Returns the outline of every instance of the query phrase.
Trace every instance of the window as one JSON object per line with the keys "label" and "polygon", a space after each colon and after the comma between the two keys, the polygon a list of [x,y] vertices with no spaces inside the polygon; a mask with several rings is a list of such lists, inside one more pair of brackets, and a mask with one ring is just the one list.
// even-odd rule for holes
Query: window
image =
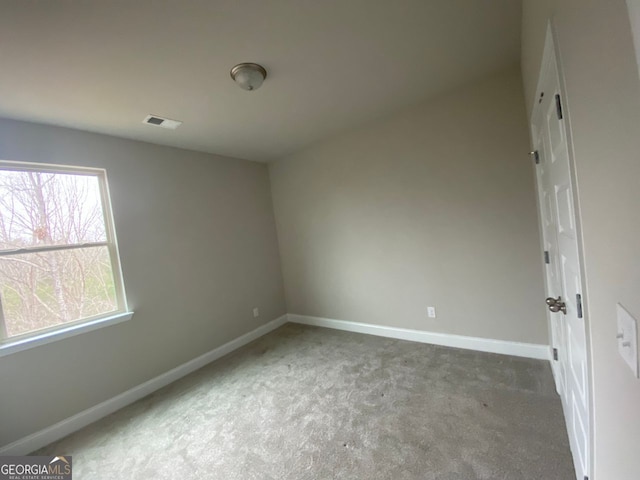
{"label": "window", "polygon": [[126,302],[120,268],[105,171],[100,169],[8,162],[0,161],[0,347],[48,336],[47,334],[72,331],[75,327],[114,317],[127,312]]}

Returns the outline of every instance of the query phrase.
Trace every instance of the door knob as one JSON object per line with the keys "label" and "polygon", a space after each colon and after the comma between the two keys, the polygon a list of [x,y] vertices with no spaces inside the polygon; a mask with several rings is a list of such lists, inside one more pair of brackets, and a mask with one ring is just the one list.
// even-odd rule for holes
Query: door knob
{"label": "door knob", "polygon": [[557,299],[552,297],[548,297],[545,301],[548,306],[550,311],[555,313],[560,312],[561,312],[566,315],[566,306],[565,302],[562,302],[561,297],[560,295]]}

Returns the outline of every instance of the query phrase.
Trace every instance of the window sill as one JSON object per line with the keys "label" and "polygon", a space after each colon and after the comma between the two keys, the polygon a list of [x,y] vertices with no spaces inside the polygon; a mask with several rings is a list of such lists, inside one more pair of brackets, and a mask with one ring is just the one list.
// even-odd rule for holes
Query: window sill
{"label": "window sill", "polygon": [[106,317],[88,321],[84,323],[73,325],[30,337],[17,340],[0,345],[0,357],[6,356],[21,351],[47,344],[101,328],[130,320],[133,316],[133,312],[125,312],[116,314]]}

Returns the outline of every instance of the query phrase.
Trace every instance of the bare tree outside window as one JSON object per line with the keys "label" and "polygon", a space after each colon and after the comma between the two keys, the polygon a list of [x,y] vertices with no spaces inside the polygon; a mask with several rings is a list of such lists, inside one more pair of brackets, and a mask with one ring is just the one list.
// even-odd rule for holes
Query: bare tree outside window
{"label": "bare tree outside window", "polygon": [[101,179],[99,175],[30,170],[14,170],[0,169],[0,297],[2,308],[0,339],[6,339],[104,314],[118,310],[118,288],[114,280],[113,264],[103,208]]}

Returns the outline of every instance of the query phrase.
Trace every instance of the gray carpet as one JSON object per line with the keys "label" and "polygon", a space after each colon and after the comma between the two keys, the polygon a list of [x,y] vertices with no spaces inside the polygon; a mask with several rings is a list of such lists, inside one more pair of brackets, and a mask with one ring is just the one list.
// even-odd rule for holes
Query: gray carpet
{"label": "gray carpet", "polygon": [[555,480],[575,479],[560,403],[547,362],[447,348],[318,328],[288,324],[257,341],[114,414],[36,453],[44,455],[72,454],[75,480],[128,479],[278,479],[322,479]]}

